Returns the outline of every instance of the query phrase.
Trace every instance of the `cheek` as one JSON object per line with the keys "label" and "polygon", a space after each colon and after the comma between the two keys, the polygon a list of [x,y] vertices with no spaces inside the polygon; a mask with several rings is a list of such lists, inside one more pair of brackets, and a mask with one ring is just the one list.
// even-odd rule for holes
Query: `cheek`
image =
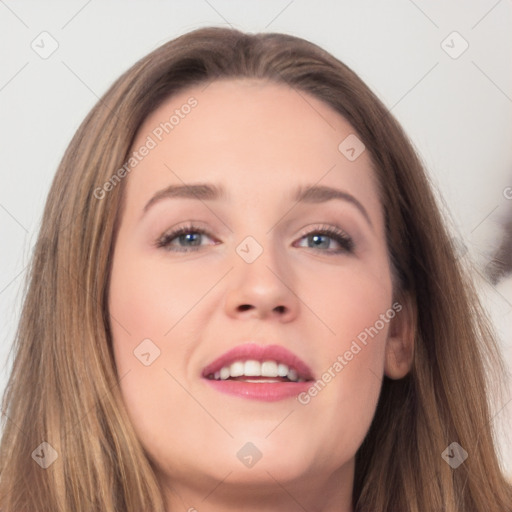
{"label": "cheek", "polygon": [[333,296],[331,301],[334,305],[331,312],[332,325],[337,336],[331,336],[328,351],[332,365],[336,360],[343,366],[335,366],[344,376],[344,390],[348,390],[350,397],[363,397],[367,393],[373,396],[380,386],[384,365],[386,340],[390,321],[394,315],[392,304],[392,290],[390,278],[383,267],[380,279],[376,278],[374,273],[366,270],[347,272],[336,282],[338,290],[337,298]]}
{"label": "cheek", "polygon": [[315,428],[328,430],[328,435],[337,440],[335,451],[346,453],[353,451],[361,444],[373,418],[381,387],[384,369],[386,341],[391,320],[395,315],[392,305],[392,286],[388,268],[385,259],[373,267],[355,265],[326,275],[317,275],[317,282],[329,283],[322,293],[311,284],[304,288],[304,293],[308,298],[308,304],[321,318],[327,329],[315,322],[324,335],[317,337],[317,349],[321,356],[321,372],[316,382],[299,401],[303,405],[307,419],[316,423]]}
{"label": "cheek", "polygon": [[[303,298],[308,307],[303,310],[307,314],[313,313],[316,318],[312,320],[325,342],[330,354],[343,349],[350,340],[355,339],[361,332],[363,339],[365,330],[372,327],[391,306],[392,298],[392,283],[386,257],[382,257],[365,262],[356,259],[343,261],[337,266],[318,265],[300,269],[301,277],[297,294]],[[379,322],[377,331],[382,331],[387,324],[383,325]]]}
{"label": "cheek", "polygon": [[[178,272],[163,274],[161,265],[135,257],[123,258],[130,251],[121,249],[114,260],[109,291],[109,308],[113,339],[114,356],[120,381],[120,387],[128,413],[139,438],[154,459],[158,459],[166,435],[179,435],[180,417],[190,418],[197,414],[194,402],[188,399],[178,382],[186,382],[180,365],[187,361],[191,348],[179,334],[184,325],[180,321],[200,296],[188,276]],[[176,411],[180,411],[180,416],[176,418]]]}
{"label": "cheek", "polygon": [[[131,335],[131,339],[155,338],[168,340],[174,327],[189,313],[212,285],[215,276],[205,274],[204,279],[199,278],[199,272],[193,272],[191,266],[186,268],[179,265],[172,267],[158,259],[151,260],[135,257],[129,258],[119,258],[114,261],[110,289],[110,299],[109,306],[115,329],[117,323],[123,326]],[[118,331],[122,339],[126,335],[118,324]]]}

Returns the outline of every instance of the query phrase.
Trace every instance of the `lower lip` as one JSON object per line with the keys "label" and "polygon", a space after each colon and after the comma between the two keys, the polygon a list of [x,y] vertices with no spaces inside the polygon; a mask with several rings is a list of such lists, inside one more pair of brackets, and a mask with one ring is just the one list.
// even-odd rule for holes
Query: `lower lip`
{"label": "lower lip", "polygon": [[209,385],[218,391],[243,398],[264,401],[276,401],[299,396],[300,392],[305,392],[311,386],[311,382],[285,382],[259,383],[228,380],[223,380],[205,379]]}

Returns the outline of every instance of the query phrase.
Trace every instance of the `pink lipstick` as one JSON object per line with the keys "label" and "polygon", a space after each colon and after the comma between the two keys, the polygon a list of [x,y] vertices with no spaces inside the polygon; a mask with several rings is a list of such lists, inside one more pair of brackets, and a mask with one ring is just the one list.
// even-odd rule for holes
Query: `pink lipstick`
{"label": "pink lipstick", "polygon": [[309,388],[313,379],[311,370],[308,365],[297,356],[280,345],[259,345],[255,343],[247,343],[238,346],[225,353],[204,368],[202,376],[208,384],[218,391],[245,398],[267,401],[274,401],[296,396]]}

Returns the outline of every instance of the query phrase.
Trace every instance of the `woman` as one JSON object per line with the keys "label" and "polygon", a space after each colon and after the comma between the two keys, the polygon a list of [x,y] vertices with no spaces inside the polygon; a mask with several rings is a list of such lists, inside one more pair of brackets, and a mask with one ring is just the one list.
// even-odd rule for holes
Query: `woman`
{"label": "woman", "polygon": [[26,510],[168,511],[173,510],[512,511],[512,493],[500,470],[493,442],[488,398],[495,389],[487,374],[501,368],[493,332],[457,259],[422,166],[398,123],[359,78],[341,62],[307,41],[281,34],[246,34],[230,29],[206,28],[183,35],[140,60],[113,85],[81,125],[63,159],[48,197],[16,342],[16,359],[3,403],[7,418],[1,446],[0,501],[3,512]]}

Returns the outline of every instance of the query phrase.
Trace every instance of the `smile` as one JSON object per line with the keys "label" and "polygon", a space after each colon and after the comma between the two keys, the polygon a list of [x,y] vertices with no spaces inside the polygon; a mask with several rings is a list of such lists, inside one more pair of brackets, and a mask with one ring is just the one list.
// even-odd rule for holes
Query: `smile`
{"label": "smile", "polygon": [[[299,377],[298,371],[290,367],[286,364],[275,361],[269,360],[261,362],[254,360],[248,360],[246,361],[236,361],[228,366],[223,366],[220,370],[208,376],[208,378],[216,380],[226,380],[228,379],[249,382],[303,382],[307,379]],[[262,377],[259,379],[254,379],[254,377]]]}
{"label": "smile", "polygon": [[243,398],[267,401],[280,400],[296,396],[301,392],[307,389],[313,379],[311,369],[297,356],[284,347],[277,345],[260,345],[253,343],[245,343],[230,350],[205,367],[202,373],[202,378],[211,386],[218,391]]}

